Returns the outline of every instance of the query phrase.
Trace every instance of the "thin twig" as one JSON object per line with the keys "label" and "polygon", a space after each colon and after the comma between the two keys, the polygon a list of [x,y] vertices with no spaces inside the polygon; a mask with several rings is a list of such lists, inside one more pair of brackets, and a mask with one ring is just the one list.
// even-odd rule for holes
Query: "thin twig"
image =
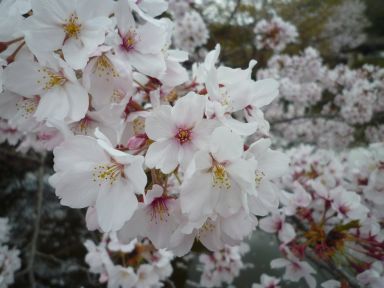
{"label": "thin twig", "polygon": [[36,248],[38,240],[40,229],[40,223],[42,212],[43,197],[44,187],[44,170],[45,154],[43,153],[40,158],[40,163],[39,168],[37,174],[38,185],[37,194],[36,211],[36,215],[33,234],[31,242],[31,249],[29,257],[28,266],[28,271],[29,281],[32,288],[36,288],[36,283],[34,273],[34,266],[36,254]]}
{"label": "thin twig", "polygon": [[240,6],[241,2],[241,0],[237,0],[234,10],[232,11],[227,21],[227,23],[231,23],[229,22],[232,21],[233,18],[236,14]]}

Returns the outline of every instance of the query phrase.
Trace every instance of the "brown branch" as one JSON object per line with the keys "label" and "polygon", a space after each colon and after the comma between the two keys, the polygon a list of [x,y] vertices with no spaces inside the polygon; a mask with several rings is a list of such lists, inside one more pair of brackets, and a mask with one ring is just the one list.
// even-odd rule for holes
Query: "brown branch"
{"label": "brown branch", "polygon": [[227,21],[227,23],[230,23],[233,19],[237,12],[240,7],[241,3],[241,0],[237,0],[234,10],[232,11]]}

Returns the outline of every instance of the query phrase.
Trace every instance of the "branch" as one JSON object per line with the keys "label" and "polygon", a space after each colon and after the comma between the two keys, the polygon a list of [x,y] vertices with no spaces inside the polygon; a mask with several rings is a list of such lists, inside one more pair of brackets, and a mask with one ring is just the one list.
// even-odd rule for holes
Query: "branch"
{"label": "branch", "polygon": [[40,163],[39,168],[37,174],[38,185],[37,196],[36,211],[36,215],[33,234],[31,242],[31,249],[29,257],[28,266],[28,271],[29,281],[32,288],[37,288],[34,273],[34,266],[36,254],[36,249],[40,228],[40,222],[42,213],[42,209],[44,186],[44,170],[45,154],[42,154],[40,158]]}
{"label": "branch", "polygon": [[349,287],[354,288],[358,288],[360,287],[354,278],[352,278],[349,274],[345,273],[342,269],[338,268],[333,262],[325,262],[321,260],[312,253],[307,250],[305,252],[305,256],[321,268],[327,271],[330,275],[337,276],[336,279],[345,279],[348,283]]}
{"label": "branch", "polygon": [[[350,288],[358,288],[360,287],[354,278],[350,275],[337,267],[336,266],[332,261],[326,262],[322,260],[314,254],[311,250],[305,249],[305,256],[310,260],[316,264],[318,266],[329,273],[330,275],[337,276],[336,278],[341,279],[345,279],[348,283]],[[304,232],[308,231],[308,228],[298,217],[294,216],[291,218],[293,222],[298,228]]]}
{"label": "branch", "polygon": [[241,4],[241,0],[237,0],[234,10],[232,11],[227,21],[227,23],[230,23],[233,19],[233,18],[237,12]]}

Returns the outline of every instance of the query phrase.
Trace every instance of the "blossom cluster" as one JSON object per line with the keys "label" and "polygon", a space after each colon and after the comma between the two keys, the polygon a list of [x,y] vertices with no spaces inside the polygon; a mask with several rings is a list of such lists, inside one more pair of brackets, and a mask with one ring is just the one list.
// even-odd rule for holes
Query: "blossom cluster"
{"label": "blossom cluster", "polygon": [[206,287],[221,287],[225,284],[231,284],[235,278],[239,275],[240,271],[245,268],[242,258],[244,254],[248,252],[250,248],[246,243],[242,243],[242,245],[238,246],[227,246],[222,250],[218,251],[208,254],[202,254],[199,256],[199,260],[202,265],[203,274],[202,274],[200,282],[201,286]]}
{"label": "blossom cluster", "polygon": [[330,16],[325,23],[321,36],[324,39],[330,41],[330,47],[333,53],[339,53],[349,49],[355,48],[364,42],[366,38],[366,35],[363,30],[369,26],[369,22],[364,14],[366,7],[365,2],[358,0],[346,0],[343,1],[333,9]]}
{"label": "blossom cluster", "polygon": [[219,64],[220,45],[208,53],[204,61],[193,66],[191,78],[181,63],[189,58],[186,52],[170,48],[174,24],[169,18],[159,16],[167,9],[166,1],[98,1],[90,0],[52,1],[34,0],[26,17],[20,19],[8,13],[6,20],[14,24],[16,31],[6,39],[2,38],[4,65],[0,115],[5,121],[6,129],[18,132],[20,139],[19,149],[53,150],[55,174],[49,180],[62,204],[76,209],[87,208],[86,220],[88,229],[115,232],[124,244],[136,238],[147,239],[158,249],[167,248],[182,256],[190,251],[195,239],[214,251],[238,244],[256,228],[257,220],[256,215],[262,215],[275,208],[279,192],[272,181],[284,174],[288,161],[284,154],[270,149],[271,140],[248,136],[260,131],[268,132],[268,124],[264,119],[261,108],[267,105],[278,95],[278,83],[273,79],[252,80],[252,71],[256,63],[253,59],[247,69],[233,69]]}
{"label": "blossom cluster", "polygon": [[0,218],[0,287],[5,288],[14,283],[14,274],[21,266],[21,262],[19,256],[20,251],[18,249],[10,248],[6,244],[9,240],[9,233],[10,228],[8,222],[8,218]]}
{"label": "blossom cluster", "polygon": [[285,49],[287,45],[293,43],[297,41],[298,33],[297,28],[289,22],[285,21],[278,15],[274,14],[269,20],[263,19],[257,22],[254,28],[254,32],[256,36],[255,40],[255,44],[258,49],[265,49],[272,50],[275,52],[280,52]]}
{"label": "blossom cluster", "polygon": [[[345,65],[338,65],[332,69],[323,64],[323,60],[316,50],[309,47],[300,55],[275,55],[268,62],[267,68],[258,71],[259,80],[270,77],[279,80],[279,98],[271,104],[265,112],[268,120],[275,124],[272,129],[274,133],[281,135],[284,140],[289,143],[300,140],[302,142],[316,144],[322,147],[346,147],[356,142],[363,142],[372,143],[383,140],[383,135],[380,131],[380,116],[384,110],[382,98],[383,92],[383,81],[384,69],[369,64],[357,69],[352,69]],[[359,136],[361,130],[366,131]]]}
{"label": "blossom cluster", "polygon": [[138,241],[136,238],[127,244],[120,243],[115,233],[103,234],[102,240],[97,245],[91,240],[87,240],[84,244],[87,249],[85,260],[89,267],[91,273],[98,274],[100,283],[107,283],[107,288],[117,288],[121,287],[128,288],[132,287],[141,288],[163,287],[162,281],[166,280],[172,273],[173,269],[171,265],[171,261],[174,257],[172,253],[164,249],[157,250],[147,241]]}
{"label": "blossom cluster", "polygon": [[363,287],[380,287],[384,282],[384,277],[381,264],[384,258],[384,236],[381,226],[384,216],[382,212],[384,205],[383,199],[384,184],[382,180],[384,153],[384,144],[375,144],[365,148],[357,148],[346,152],[338,153],[327,150],[317,150],[311,146],[300,146],[287,151],[291,159],[290,171],[282,180],[282,188],[287,190],[282,194],[280,212],[264,218],[260,222],[260,228],[269,233],[276,233],[281,244],[280,248],[285,258],[276,259],[271,262],[271,268],[286,268],[283,279],[297,281],[304,278],[309,287],[316,287],[315,278],[311,275],[317,272],[304,259],[311,256],[342,269],[351,273],[357,283]]}

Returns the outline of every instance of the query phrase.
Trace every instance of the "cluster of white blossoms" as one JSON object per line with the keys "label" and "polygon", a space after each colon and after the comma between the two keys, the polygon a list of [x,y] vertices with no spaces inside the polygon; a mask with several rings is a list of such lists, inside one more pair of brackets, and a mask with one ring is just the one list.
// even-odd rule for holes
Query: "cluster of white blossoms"
{"label": "cluster of white blossoms", "polygon": [[0,288],[5,288],[14,283],[14,275],[15,271],[19,270],[21,266],[21,261],[19,257],[20,252],[18,249],[10,248],[6,245],[9,240],[9,233],[10,228],[8,222],[8,218],[0,218]]}
{"label": "cluster of white blossoms", "polygon": [[172,253],[164,249],[156,250],[150,242],[145,240],[139,241],[136,238],[127,244],[120,243],[116,236],[116,233],[109,233],[103,235],[102,239],[97,246],[92,240],[87,240],[84,244],[88,251],[85,257],[85,262],[89,265],[90,273],[99,274],[99,283],[107,283],[107,288],[118,288],[122,287],[127,288],[144,288],[163,287],[162,281],[166,280],[172,274],[173,270],[171,262],[174,257]]}
{"label": "cluster of white blossoms", "polygon": [[231,284],[236,277],[239,276],[241,270],[245,268],[242,258],[250,249],[248,245],[244,243],[239,246],[226,246],[223,250],[214,252],[209,254],[201,254],[199,257],[199,261],[203,266],[202,268],[203,272],[201,277],[200,284],[203,287],[221,287],[225,284]]}
{"label": "cluster of white blossoms", "polygon": [[[381,225],[384,219],[384,183],[383,178],[384,168],[384,144],[373,144],[367,148],[358,148],[338,154],[328,150],[317,150],[311,146],[300,146],[287,151],[291,158],[290,171],[283,179],[281,187],[286,191],[281,195],[279,212],[271,215],[260,220],[260,228],[269,233],[275,233],[280,243],[280,248],[285,258],[274,259],[271,263],[271,268],[285,268],[283,279],[296,282],[303,278],[309,287],[316,287],[316,282],[313,276],[317,271],[304,260],[309,254],[326,263],[332,263],[340,269],[347,271],[361,287],[380,287],[384,284],[383,268],[379,264],[384,258],[384,235]],[[343,287],[341,282],[334,286],[329,282],[322,287]]]}
{"label": "cluster of white blossoms", "polygon": [[297,41],[298,33],[297,28],[289,22],[285,21],[278,15],[274,14],[269,20],[263,19],[256,23],[254,30],[255,36],[256,34],[255,43],[257,49],[270,49],[276,52],[279,52],[285,49],[287,45],[293,43]]}
{"label": "cluster of white blossoms", "polygon": [[260,278],[260,283],[254,283],[252,286],[252,288],[280,288],[283,286],[279,286],[279,284],[281,280],[278,278],[270,276],[266,274],[262,274]]}
{"label": "cluster of white blossoms", "polygon": [[329,41],[330,41],[330,47],[333,52],[338,53],[343,52],[343,50],[353,49],[363,43],[366,39],[366,35],[363,30],[369,26],[369,22],[364,13],[366,9],[366,5],[361,0],[344,0],[334,8],[330,16],[324,26],[321,37]]}
{"label": "cluster of white blossoms", "polygon": [[384,75],[384,69],[370,65],[365,65],[361,68],[351,69],[344,65],[338,65],[332,69],[324,65],[321,57],[315,49],[308,47],[301,55],[275,55],[268,62],[267,68],[258,71],[258,79],[271,78],[279,80],[279,98],[271,104],[265,112],[266,117],[270,122],[274,123],[273,132],[282,136],[285,141],[297,143],[298,141],[316,144],[322,147],[347,147],[356,140],[355,135],[359,133],[359,129],[366,128],[366,135],[363,135],[361,140],[371,143],[383,140],[383,134],[378,133],[380,128],[379,124],[384,107],[383,95],[384,91],[383,81]]}
{"label": "cluster of white blossoms", "polygon": [[278,83],[271,79],[256,81],[252,79],[252,70],[257,62],[251,61],[248,68],[244,70],[217,65],[221,46],[208,53],[203,63],[195,64],[191,81],[181,62],[188,59],[188,53],[170,48],[174,24],[167,18],[158,18],[168,8],[165,1],[135,1],[129,0],[109,1],[81,0],[59,1],[31,0],[31,10],[18,23],[10,13],[6,19],[15,25],[16,32],[2,41],[4,65],[0,115],[20,136],[20,146],[24,151],[29,148],[53,150],[55,174],[49,179],[62,204],[73,208],[87,208],[87,225],[90,230],[98,229],[106,233],[115,232],[123,243],[129,243],[133,238],[149,239],[157,249],[168,248],[178,255],[184,255],[190,251],[195,239],[213,251],[238,244],[256,228],[257,217],[276,209],[279,191],[272,182],[284,173],[288,165],[288,160],[283,153],[270,150],[270,139],[258,139],[247,137],[259,131],[267,132],[268,126],[260,109],[271,102],[278,95]]}
{"label": "cluster of white blossoms", "polygon": [[183,1],[177,0],[169,0],[169,11],[173,18],[175,22],[175,27],[173,37],[173,43],[175,47],[189,52],[191,57],[196,56],[201,53],[205,52],[204,45],[207,44],[209,37],[209,31],[207,26],[204,20],[198,11],[192,8],[191,8],[194,1],[188,0],[190,1],[184,0]]}
{"label": "cluster of white blossoms", "polygon": [[175,25],[176,23],[174,38],[174,44],[177,48],[185,50],[192,53],[198,48],[206,44],[209,38],[209,32],[207,27],[203,19],[199,13],[195,11],[191,11],[185,13],[182,18],[178,19],[176,17]]}

